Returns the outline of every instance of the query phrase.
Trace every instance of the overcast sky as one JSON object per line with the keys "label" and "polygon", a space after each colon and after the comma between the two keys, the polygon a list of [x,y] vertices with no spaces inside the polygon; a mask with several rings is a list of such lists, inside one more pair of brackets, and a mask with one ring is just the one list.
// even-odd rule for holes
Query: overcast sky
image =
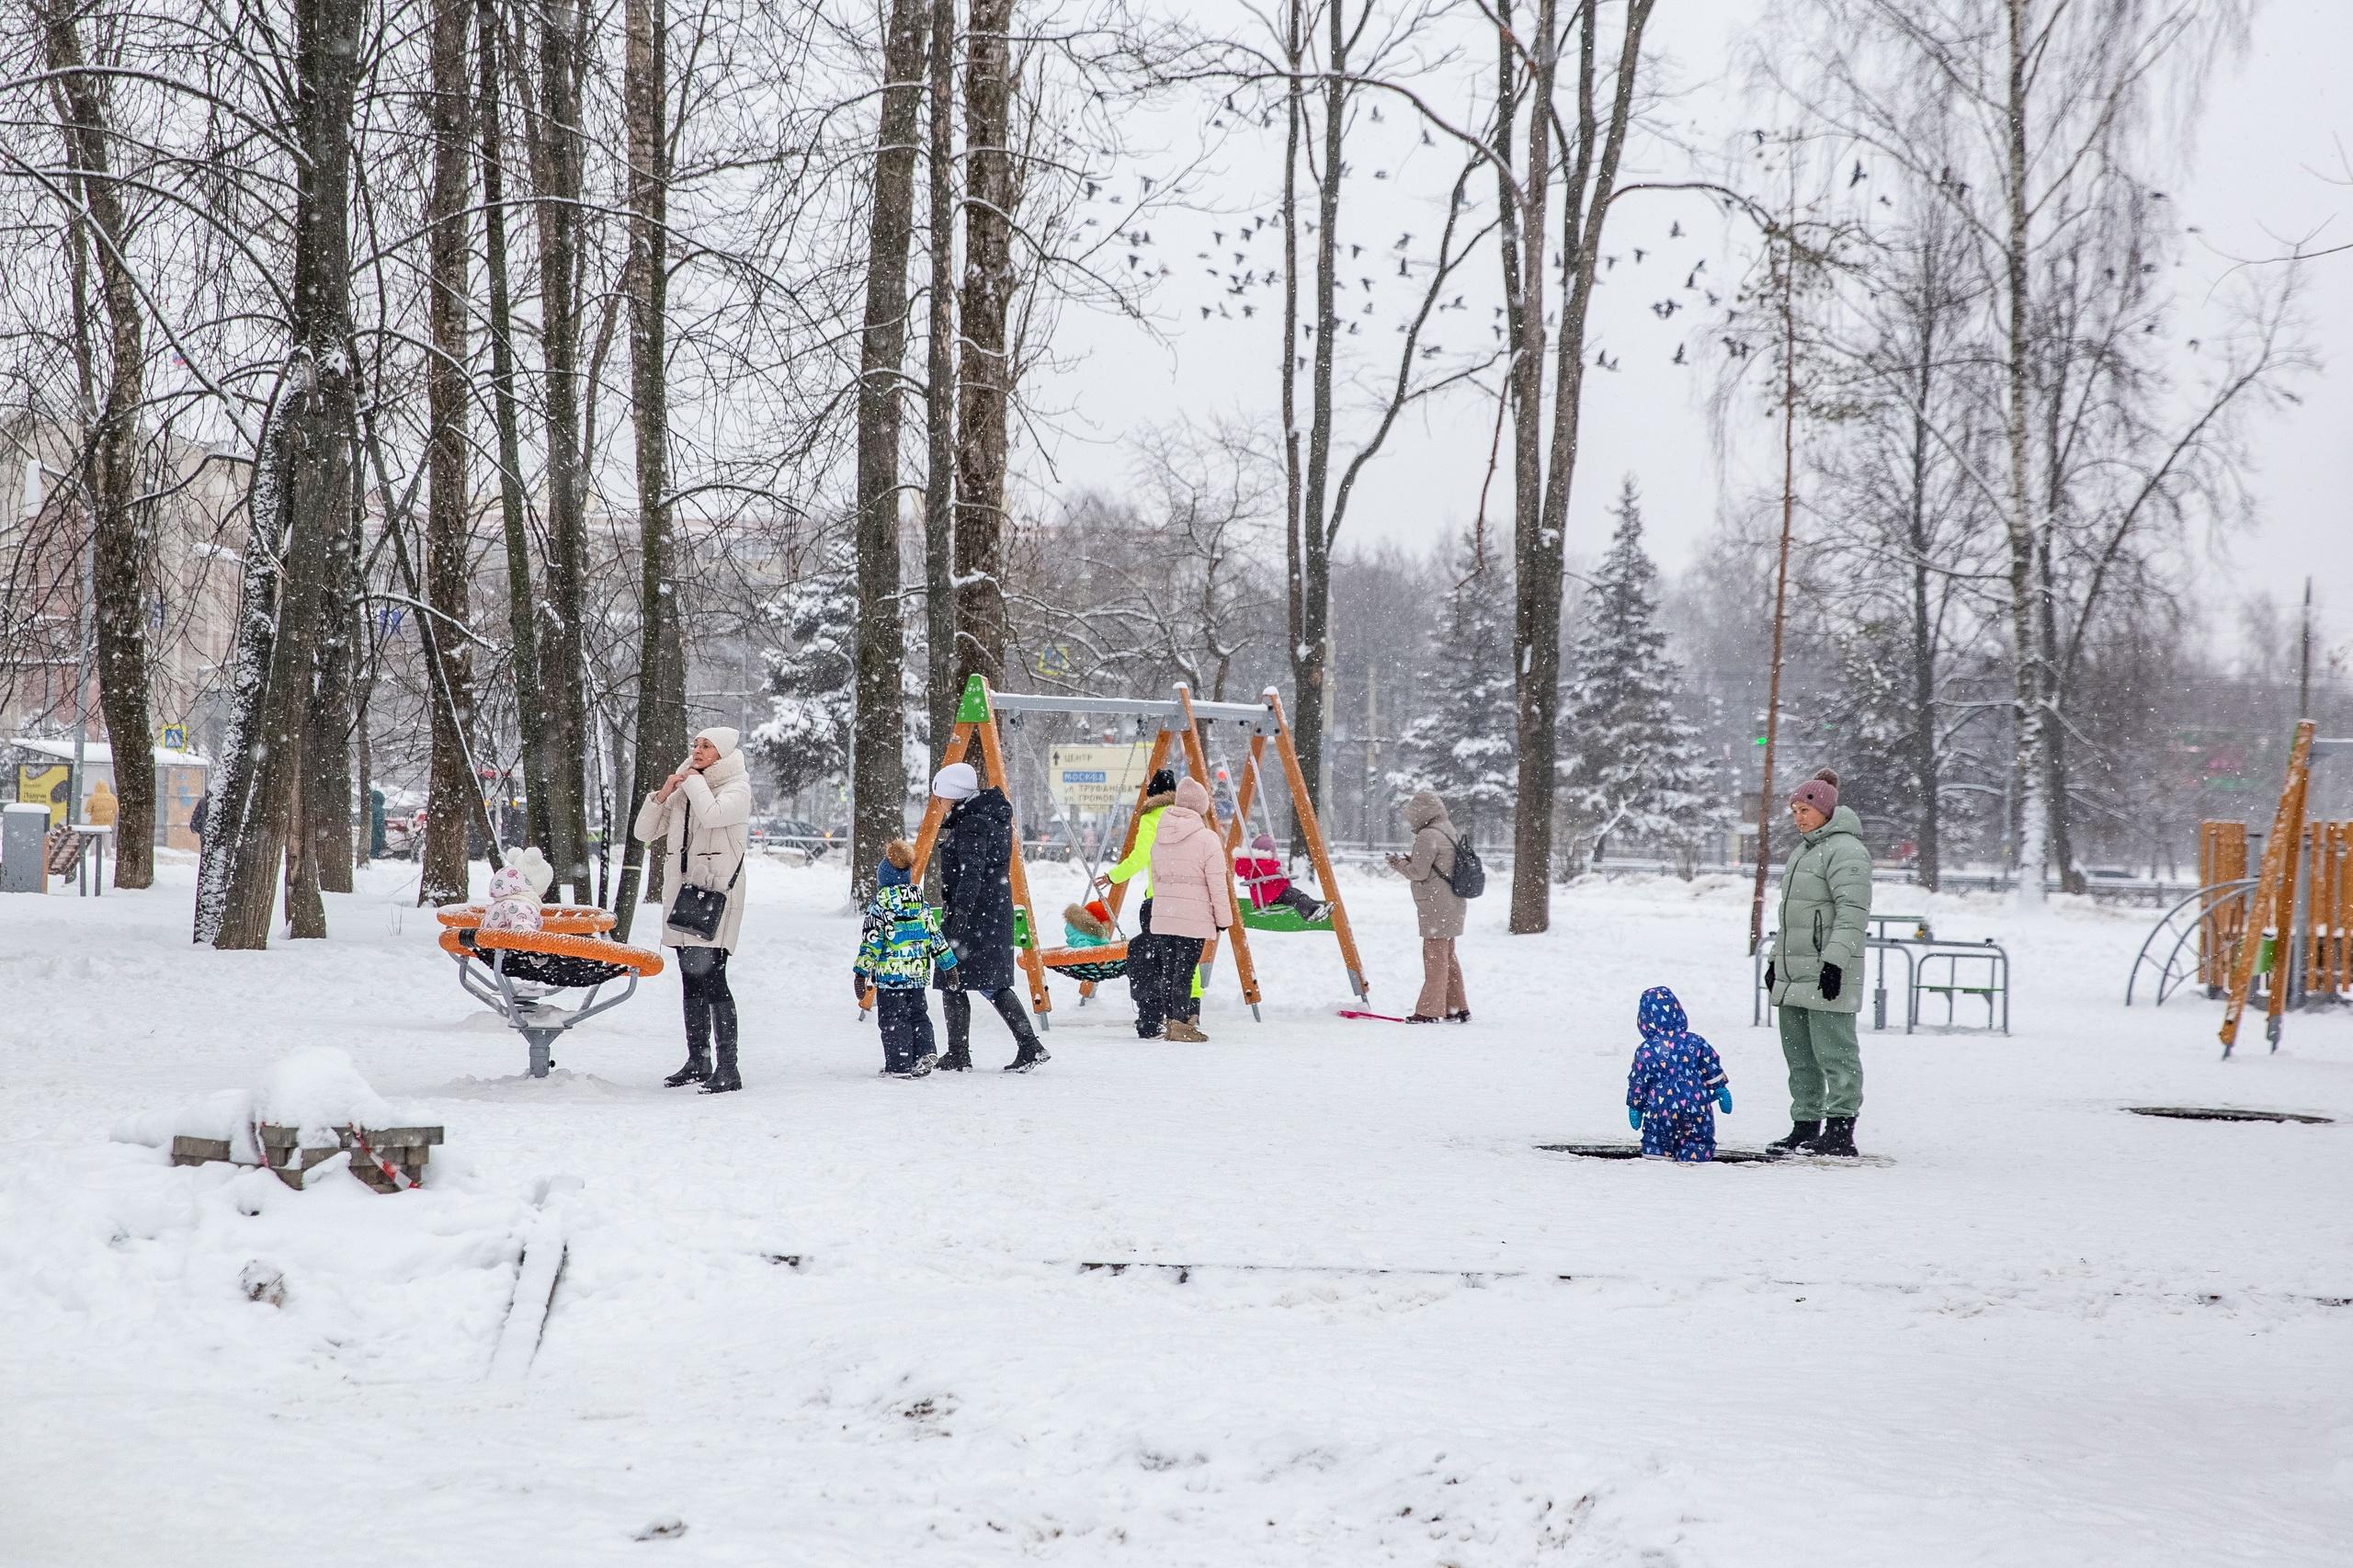
{"label": "overcast sky", "polygon": [[[1242,212],[1270,210],[1280,140],[1187,124],[1165,137],[1170,168],[1197,128],[1213,145],[1199,182],[1206,211],[1162,211],[1143,222],[1154,239],[1144,264],[1165,257],[1173,269],[1154,296],[1156,333],[1091,312],[1071,312],[1056,338],[1066,358],[1039,390],[1063,410],[1049,440],[1052,488],[1118,482],[1131,461],[1122,439],[1153,423],[1226,415],[1274,427],[1279,300],[1275,289],[1226,293]],[[1711,373],[1672,364],[1677,347],[1694,337],[1690,312],[1662,322],[1650,310],[1706,257],[1711,279],[1738,270],[1737,239],[1697,198],[1647,197],[1620,204],[1606,247],[1621,256],[1600,294],[1593,343],[1623,369],[1590,377],[1572,524],[1572,554],[1597,554],[1607,527],[1601,512],[1628,472],[1643,483],[1653,551],[1670,572],[1685,565],[1724,508],[1770,484],[1774,452],[1763,440],[1736,438],[1731,458],[1719,461],[1703,407]],[[2346,65],[2353,57],[2353,0],[2268,0],[2258,12],[2250,50],[2215,63],[2195,140],[2169,172],[2185,221],[2202,229],[2178,275],[2185,313],[2210,305],[2234,258],[2276,255],[2287,240],[2321,231],[2315,244],[2353,243],[2353,189],[2328,182],[2353,153]],[[2262,519],[2211,564],[2210,604],[2227,605],[2258,584],[2289,597],[2311,571],[2339,636],[2353,631],[2353,253],[2311,265],[2302,305],[2325,369],[2302,385],[2302,406],[2264,420],[2253,435]],[[1419,410],[1392,436],[1352,510],[1344,538],[1420,542],[1466,523],[1475,508],[1493,429],[1494,402],[1473,392]],[[1454,165],[1393,109],[1381,125],[1362,124],[1346,239],[1365,243],[1371,290],[1350,285],[1348,309],[1376,308],[1349,348],[1391,335],[1413,283],[1370,265],[1401,233],[1415,232],[1418,250],[1437,233]],[[1734,48],[1763,0],[1659,0],[1651,34],[1663,46],[1678,97],[1665,117],[1696,127],[1710,146],[1740,123]],[[1443,322],[1457,344],[1480,340],[1495,298],[1491,251],[1465,276],[1466,309]],[[1244,245],[1245,272],[1277,263],[1279,238],[1271,230]],[[1683,171],[1677,155],[1655,144],[1643,154],[1652,173]],[[1133,201],[1142,181],[1131,175],[1104,190]],[[1094,210],[1115,229],[1129,213],[1106,205]],[[1047,467],[1033,449],[1024,466],[1041,478]],[[1207,248],[1222,278],[1211,279],[1198,254]],[[1761,413],[1745,422],[1752,437],[1766,429]],[[1500,483],[1489,517],[1509,506]],[[1366,180],[1368,163],[1390,177]]]}

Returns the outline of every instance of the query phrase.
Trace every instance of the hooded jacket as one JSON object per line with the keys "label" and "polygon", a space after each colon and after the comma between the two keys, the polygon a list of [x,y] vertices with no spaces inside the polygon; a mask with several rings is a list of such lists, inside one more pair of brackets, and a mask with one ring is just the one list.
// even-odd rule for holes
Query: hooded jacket
{"label": "hooded jacket", "polygon": [[1177,784],[1173,802],[1161,812],[1150,862],[1154,887],[1152,934],[1208,939],[1225,929],[1232,920],[1233,907],[1230,870],[1222,836],[1206,821],[1211,803],[1207,789],[1189,778]]}
{"label": "hooded jacket", "polygon": [[1135,841],[1131,850],[1104,874],[1114,884],[1124,883],[1141,874],[1140,897],[1147,899],[1154,897],[1154,879],[1151,872],[1152,855],[1161,824],[1162,813],[1176,801],[1174,791],[1148,795],[1141,802],[1135,819]]}
{"label": "hooded jacket", "polygon": [[[732,951],[738,946],[746,887],[740,872],[747,854],[751,793],[745,764],[736,745],[736,731],[722,728],[702,732],[699,738],[710,740],[722,754],[708,768],[691,771],[665,802],[649,793],[632,825],[637,840],[664,844],[665,924],[660,941],[670,948],[714,947]],[[668,926],[668,916],[680,887],[689,885],[728,892],[724,912],[714,937],[707,939]]]}
{"label": "hooded jacket", "polygon": [[1645,1114],[1709,1114],[1709,1101],[1728,1083],[1718,1054],[1707,1040],[1689,1031],[1685,1011],[1671,989],[1660,985],[1644,992],[1638,1007],[1638,1027],[1642,1039],[1630,1071],[1626,1105]]}
{"label": "hooded jacket", "polygon": [[1414,835],[1402,873],[1412,885],[1422,939],[1449,939],[1461,937],[1464,929],[1465,903],[1448,881],[1455,865],[1455,846],[1461,837],[1449,817],[1443,801],[1432,791],[1423,790],[1411,798],[1403,814]]}
{"label": "hooded jacket", "polygon": [[[1784,870],[1772,960],[1775,975],[1772,1000],[1776,1006],[1846,1013],[1859,1013],[1865,986],[1861,971],[1871,897],[1871,860],[1860,836],[1860,820],[1850,807],[1841,805],[1824,824],[1803,836]],[[1840,966],[1843,984],[1836,999],[1824,999],[1817,984],[1824,962]]]}
{"label": "hooded jacket", "polygon": [[958,957],[958,982],[967,990],[989,993],[1014,984],[1014,908],[1009,880],[1013,811],[1004,791],[993,786],[955,804],[944,816],[936,854],[945,903],[944,932]]}

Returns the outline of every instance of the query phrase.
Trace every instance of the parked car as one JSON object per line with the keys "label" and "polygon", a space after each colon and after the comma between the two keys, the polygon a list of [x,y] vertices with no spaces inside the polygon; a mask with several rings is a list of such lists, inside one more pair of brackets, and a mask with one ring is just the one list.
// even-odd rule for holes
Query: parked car
{"label": "parked car", "polygon": [[749,838],[753,846],[777,850],[799,851],[810,864],[821,859],[830,846],[824,835],[804,819],[772,816],[754,818],[749,826]]}

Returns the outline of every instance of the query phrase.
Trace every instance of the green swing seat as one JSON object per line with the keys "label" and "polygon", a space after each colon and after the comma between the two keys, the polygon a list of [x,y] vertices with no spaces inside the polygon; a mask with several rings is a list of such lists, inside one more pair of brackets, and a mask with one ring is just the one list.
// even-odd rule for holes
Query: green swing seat
{"label": "green swing seat", "polygon": [[1245,904],[1243,913],[1243,925],[1250,930],[1279,934],[1327,933],[1334,929],[1328,914],[1330,904],[1324,904],[1325,913],[1314,920],[1306,920],[1289,905],[1279,904],[1261,909]]}

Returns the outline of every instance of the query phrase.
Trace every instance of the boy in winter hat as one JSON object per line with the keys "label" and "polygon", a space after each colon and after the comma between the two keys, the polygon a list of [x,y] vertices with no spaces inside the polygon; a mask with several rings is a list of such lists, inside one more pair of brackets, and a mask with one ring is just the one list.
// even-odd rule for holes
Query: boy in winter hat
{"label": "boy in winter hat", "polygon": [[530,885],[524,869],[510,862],[492,873],[489,884],[489,896],[479,928],[483,930],[538,932],[545,927],[538,892]]}
{"label": "boy in winter hat", "polygon": [[913,848],[902,839],[886,845],[883,860],[877,869],[877,889],[865,909],[861,942],[853,967],[854,994],[863,998],[870,985],[873,988],[885,1053],[884,1074],[910,1079],[929,1074],[938,1062],[925,989],[934,968],[952,970],[958,960],[940,928],[940,915],[912,884]]}
{"label": "boy in winter hat", "polygon": [[1235,871],[1245,886],[1254,907],[1262,910],[1277,904],[1290,908],[1305,921],[1315,921],[1324,914],[1324,904],[1291,883],[1276,841],[1270,834],[1261,833],[1251,840],[1250,853],[1236,858]]}
{"label": "boy in winter hat", "polygon": [[1661,985],[1643,992],[1638,1009],[1638,1025],[1642,1037],[1630,1071],[1627,1098],[1630,1125],[1641,1131],[1643,1155],[1689,1163],[1712,1160],[1715,1151],[1714,1107],[1729,1114],[1733,1109],[1728,1082],[1717,1052],[1706,1040],[1689,1031],[1685,1012],[1672,991]]}

